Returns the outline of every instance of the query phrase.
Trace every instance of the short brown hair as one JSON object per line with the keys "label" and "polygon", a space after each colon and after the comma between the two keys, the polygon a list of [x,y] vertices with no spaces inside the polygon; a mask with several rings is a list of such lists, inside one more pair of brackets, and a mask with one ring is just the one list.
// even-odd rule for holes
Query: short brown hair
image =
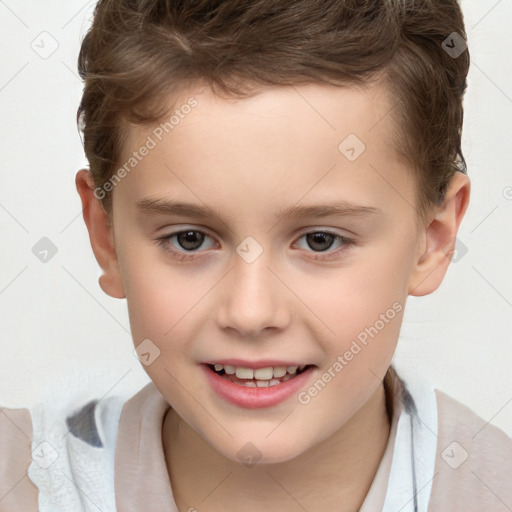
{"label": "short brown hair", "polygon": [[[323,83],[337,85],[363,85],[382,75],[391,92],[394,106],[392,113],[402,136],[395,138],[398,152],[415,171],[418,178],[418,206],[423,215],[431,205],[439,204],[454,173],[458,171],[466,173],[466,165],[461,149],[463,110],[462,100],[467,84],[469,53],[467,49],[455,58],[444,49],[443,42],[456,32],[460,41],[466,39],[463,16],[457,0],[100,0],[96,5],[93,22],[81,45],[77,68],[86,85],[76,117],[96,187],[103,187],[118,166],[127,123],[145,124],[159,120],[167,113],[162,108],[171,92],[194,82],[203,82],[229,95],[243,97],[251,94],[249,85],[293,85],[303,83]],[[111,213],[111,193],[102,200],[107,212]]]}

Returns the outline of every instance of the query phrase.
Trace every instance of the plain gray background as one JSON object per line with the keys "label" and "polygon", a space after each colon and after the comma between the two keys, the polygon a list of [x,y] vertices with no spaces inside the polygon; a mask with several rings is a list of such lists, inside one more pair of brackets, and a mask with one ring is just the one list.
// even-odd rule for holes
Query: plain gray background
{"label": "plain gray background", "polygon": [[[96,2],[79,0],[0,0],[1,68],[0,74],[1,146],[0,231],[1,235],[0,274],[0,405],[12,407],[28,407],[52,389],[73,395],[75,385],[91,395],[131,394],[150,381],[133,353],[125,300],[111,299],[98,286],[99,270],[91,249],[74,182],[76,172],[87,164],[75,122],[82,86],[75,67],[80,43]],[[472,200],[459,234],[462,249],[439,290],[427,297],[409,297],[395,364],[404,376],[419,373],[483,417],[512,435],[512,280],[510,266],[512,259],[511,225],[512,213],[511,123],[512,111],[512,0],[462,0],[472,61],[466,98],[463,149],[472,183]],[[33,249],[46,236],[58,251],[44,264],[35,255]]]}

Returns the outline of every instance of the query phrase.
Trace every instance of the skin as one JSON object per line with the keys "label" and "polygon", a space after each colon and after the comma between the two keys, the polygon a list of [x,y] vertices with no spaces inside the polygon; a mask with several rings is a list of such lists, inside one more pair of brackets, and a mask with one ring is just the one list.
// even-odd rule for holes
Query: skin
{"label": "skin", "polygon": [[[145,370],[171,406],[162,428],[163,448],[179,511],[259,511],[266,507],[288,511],[357,510],[365,498],[387,444],[390,426],[382,381],[395,351],[407,297],[430,294],[439,287],[448,267],[458,228],[469,203],[470,185],[468,177],[458,172],[453,178],[442,205],[432,208],[425,220],[418,215],[415,177],[393,148],[394,120],[386,87],[378,82],[366,88],[335,88],[318,84],[262,89],[249,99],[219,98],[209,88],[192,87],[173,98],[176,109],[193,96],[199,104],[114,188],[111,220],[94,194],[90,172],[81,169],[75,178],[94,252],[102,271],[100,286],[110,297],[126,298],[135,346],[149,338],[161,353]],[[324,374],[365,328],[371,326],[397,302],[402,308],[330,382],[305,405],[295,395],[279,405],[249,411],[226,402],[210,388],[198,363],[230,357],[252,360],[275,358],[317,365],[305,390]],[[366,215],[279,218],[280,209],[295,205],[318,205],[344,200],[380,210]],[[179,200],[210,208],[220,216],[201,218],[142,213],[136,206],[143,197]],[[192,228],[208,235],[184,261],[156,243],[156,238]],[[146,141],[155,126],[131,126],[124,148],[123,162]],[[366,145],[366,150],[352,163],[339,151],[338,146],[352,132]],[[250,235],[264,250],[250,265],[235,250]],[[262,459],[250,467],[243,465],[236,454],[248,441],[255,445]],[[304,235],[326,231],[351,239],[355,244],[344,246],[341,238],[327,239],[324,248]],[[175,236],[167,244],[182,254],[187,252]],[[327,260],[314,258],[331,253]]]}

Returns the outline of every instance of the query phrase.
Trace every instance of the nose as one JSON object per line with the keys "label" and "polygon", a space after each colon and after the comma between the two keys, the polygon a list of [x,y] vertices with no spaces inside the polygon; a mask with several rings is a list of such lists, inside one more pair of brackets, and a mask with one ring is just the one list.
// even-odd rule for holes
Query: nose
{"label": "nose", "polygon": [[256,261],[249,263],[235,253],[234,257],[234,265],[221,288],[221,295],[218,310],[218,323],[221,328],[236,331],[240,337],[251,338],[263,334],[267,331],[278,331],[284,329],[290,321],[289,297],[290,293],[271,267],[265,252]]}

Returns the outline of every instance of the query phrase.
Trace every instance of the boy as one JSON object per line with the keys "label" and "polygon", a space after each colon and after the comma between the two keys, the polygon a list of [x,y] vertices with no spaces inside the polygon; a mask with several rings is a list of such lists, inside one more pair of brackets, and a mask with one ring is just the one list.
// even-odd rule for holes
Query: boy
{"label": "boy", "polygon": [[81,49],[78,68],[86,83],[79,113],[90,170],[81,170],[75,178],[91,243],[102,272],[99,285],[109,296],[127,299],[132,334],[137,353],[152,382],[126,402],[118,398],[98,399],[70,410],[64,407],[3,410],[0,510],[224,511],[229,510],[388,511],[511,510],[512,440],[462,405],[420,380],[403,383],[391,366],[408,295],[422,296],[437,290],[446,272],[471,191],[461,150],[462,101],[469,63],[462,16],[457,1],[347,0],[224,0],[101,0]]}

